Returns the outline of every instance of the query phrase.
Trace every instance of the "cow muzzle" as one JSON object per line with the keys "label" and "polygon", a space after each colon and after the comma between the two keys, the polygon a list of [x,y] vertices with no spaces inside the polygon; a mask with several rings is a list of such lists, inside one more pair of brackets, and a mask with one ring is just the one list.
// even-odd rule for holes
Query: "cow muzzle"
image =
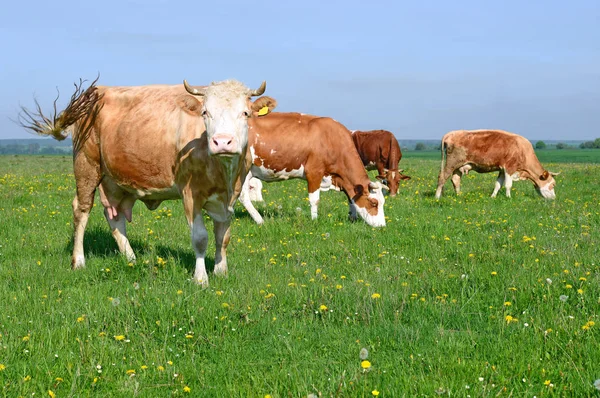
{"label": "cow muzzle", "polygon": [[227,156],[239,155],[241,152],[237,139],[232,135],[228,134],[216,134],[210,139],[209,144],[209,150],[212,155]]}

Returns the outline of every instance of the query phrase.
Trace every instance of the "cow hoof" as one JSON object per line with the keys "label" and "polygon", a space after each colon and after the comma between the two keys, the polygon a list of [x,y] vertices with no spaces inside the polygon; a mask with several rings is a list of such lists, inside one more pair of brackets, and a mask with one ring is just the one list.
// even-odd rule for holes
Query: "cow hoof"
{"label": "cow hoof", "polygon": [[213,271],[214,275],[221,277],[227,277],[228,273],[228,270],[226,265],[224,266],[215,266],[214,270]]}
{"label": "cow hoof", "polygon": [[85,260],[83,256],[78,256],[72,259],[72,270],[75,270],[85,268]]}
{"label": "cow hoof", "polygon": [[202,287],[202,289],[205,289],[209,287],[209,282],[207,277],[203,278],[198,278],[194,277],[194,282],[198,285]]}

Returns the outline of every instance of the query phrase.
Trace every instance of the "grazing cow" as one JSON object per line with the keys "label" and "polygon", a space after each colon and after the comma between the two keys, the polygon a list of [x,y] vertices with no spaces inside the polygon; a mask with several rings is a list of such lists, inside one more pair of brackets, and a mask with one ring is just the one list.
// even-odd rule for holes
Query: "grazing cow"
{"label": "grazing cow", "polygon": [[444,184],[451,175],[455,193],[460,194],[460,178],[471,170],[481,173],[500,171],[491,197],[496,196],[502,185],[506,187],[506,196],[510,198],[510,191],[513,180],[530,180],[539,194],[546,199],[555,199],[555,181],[553,177],[560,173],[553,173],[545,170],[539,161],[529,140],[519,135],[499,130],[458,130],[449,132],[442,138],[441,145],[442,160],[436,193],[436,200],[441,197]]}
{"label": "grazing cow", "polygon": [[322,181],[325,176],[333,187],[346,193],[350,207],[350,218],[355,220],[357,212],[369,225],[376,227],[386,226],[383,207],[385,201],[380,182],[371,182],[354,146],[349,131],[342,125],[331,118],[293,113],[272,113],[265,117],[249,120],[249,152],[251,156],[251,168],[239,200],[257,223],[262,224],[263,220],[252,204],[248,187],[252,176],[267,182],[286,180],[290,178],[301,178],[307,180],[312,219],[316,219]]}
{"label": "grazing cow", "polygon": [[23,109],[20,119],[23,126],[41,135],[49,135],[60,140],[72,133],[74,145],[74,172],[76,183],[76,195],[73,201],[74,227],[73,269],[84,267],[83,235],[93,203],[95,191],[99,187],[104,213],[120,250],[131,261],[136,259],[126,235],[126,220],[131,221],[133,205],[139,199],[151,210],[156,209],[163,200],[182,199],[196,257],[194,281],[207,287],[208,279],[205,264],[208,234],[203,221],[202,209],[206,211],[214,221],[216,248],[214,273],[227,274],[226,249],[230,239],[230,220],[234,205],[247,172],[246,158],[248,135],[248,120],[255,116],[256,105],[250,101],[250,97],[261,95],[265,90],[265,81],[258,90],[251,90],[239,82],[231,80],[206,86],[172,85],[160,85],[133,87],[117,87],[95,86],[95,81],[84,92],[80,83],[65,110],[51,119],[44,117],[37,102],[37,114]]}
{"label": "grazing cow", "polygon": [[387,184],[390,192],[390,196],[394,197],[397,194],[400,180],[409,180],[411,177],[402,174],[402,170],[398,170],[398,165],[402,157],[401,149],[397,140],[391,132],[384,130],[374,130],[372,131],[352,131],[352,138],[363,163],[367,170],[378,170],[379,174],[376,178]]}

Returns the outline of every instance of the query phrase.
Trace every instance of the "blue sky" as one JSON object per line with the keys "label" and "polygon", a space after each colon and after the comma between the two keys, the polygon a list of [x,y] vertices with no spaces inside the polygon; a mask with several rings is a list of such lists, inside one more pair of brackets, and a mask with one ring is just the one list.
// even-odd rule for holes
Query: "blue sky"
{"label": "blue sky", "polygon": [[389,129],[400,139],[437,139],[452,129],[498,128],[514,132],[531,139],[582,140],[600,137],[600,0],[562,1],[367,1],[240,1],[188,2],[148,0],[64,1],[22,1],[7,1],[0,16],[0,81],[0,138],[34,138],[10,120],[15,118],[21,104],[31,108],[34,96],[49,111],[58,88],[61,94],[60,106],[66,103],[78,78],[93,80],[99,72],[102,85],[179,84],[184,78],[196,86],[233,77],[252,87],[267,79],[267,94],[279,100],[278,111],[295,111],[333,117],[351,129]]}

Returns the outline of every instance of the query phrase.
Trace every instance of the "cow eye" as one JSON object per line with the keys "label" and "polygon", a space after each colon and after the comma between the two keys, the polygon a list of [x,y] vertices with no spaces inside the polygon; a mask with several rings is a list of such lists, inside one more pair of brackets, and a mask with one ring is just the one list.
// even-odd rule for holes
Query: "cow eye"
{"label": "cow eye", "polygon": [[202,116],[205,117],[209,116],[209,114],[207,110],[205,109],[203,109],[201,113]]}
{"label": "cow eye", "polygon": [[249,111],[246,111],[242,112],[242,115],[247,118],[251,117],[250,116],[250,112]]}

